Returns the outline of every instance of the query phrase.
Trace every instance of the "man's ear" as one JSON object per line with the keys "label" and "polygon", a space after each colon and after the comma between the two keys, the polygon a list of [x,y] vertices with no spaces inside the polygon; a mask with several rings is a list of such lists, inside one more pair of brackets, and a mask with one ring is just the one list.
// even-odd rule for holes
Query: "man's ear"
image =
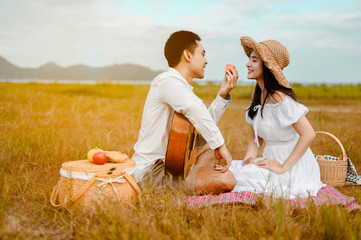
{"label": "man's ear", "polygon": [[185,60],[185,61],[190,62],[192,59],[192,55],[188,50],[184,50],[182,55]]}

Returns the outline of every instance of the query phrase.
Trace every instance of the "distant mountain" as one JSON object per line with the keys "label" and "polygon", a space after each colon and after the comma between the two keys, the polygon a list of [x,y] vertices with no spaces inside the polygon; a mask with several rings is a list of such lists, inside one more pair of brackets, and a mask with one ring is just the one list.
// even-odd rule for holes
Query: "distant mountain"
{"label": "distant mountain", "polygon": [[118,64],[110,66],[100,67],[91,67],[84,65],[73,65],[65,68],[54,63],[47,63],[37,68],[21,68],[9,62],[4,58],[0,56],[0,78],[5,79],[44,79],[53,80],[51,79],[60,80],[68,79],[81,80],[97,80],[103,78],[109,78],[112,80],[151,80],[161,72],[159,71],[154,71],[144,66],[133,64]]}
{"label": "distant mountain", "polygon": [[14,65],[9,62],[4,58],[0,56],[0,76],[5,78],[16,75],[16,73],[20,72],[21,70],[20,68]]}

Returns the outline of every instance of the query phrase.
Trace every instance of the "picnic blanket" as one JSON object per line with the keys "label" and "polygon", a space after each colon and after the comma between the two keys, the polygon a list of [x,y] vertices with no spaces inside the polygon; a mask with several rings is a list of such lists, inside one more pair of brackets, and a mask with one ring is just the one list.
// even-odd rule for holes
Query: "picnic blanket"
{"label": "picnic blanket", "polygon": [[[302,198],[298,198],[287,200],[294,208],[304,208],[310,199],[316,206],[327,205],[339,205],[344,206],[346,210],[350,211],[358,209],[361,209],[361,207],[356,201],[354,197],[349,197],[344,195],[332,187],[327,186],[320,189],[316,197]],[[256,205],[258,201],[258,197],[263,197],[268,198],[259,194],[255,194],[251,192],[246,191],[244,192],[229,192],[216,195],[189,196],[185,200],[188,207],[202,207],[217,204],[236,204],[240,203],[252,205]]]}

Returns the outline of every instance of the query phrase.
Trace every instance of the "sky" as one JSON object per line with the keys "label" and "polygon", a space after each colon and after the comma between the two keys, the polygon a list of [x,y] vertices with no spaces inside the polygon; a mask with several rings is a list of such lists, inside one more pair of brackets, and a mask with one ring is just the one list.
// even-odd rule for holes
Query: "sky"
{"label": "sky", "polygon": [[283,70],[290,83],[313,84],[361,83],[361,0],[195,0],[30,0],[0,0],[0,55],[19,67],[38,67],[48,62],[52,62],[64,67],[76,64],[83,64],[95,67],[127,63],[139,64],[154,70],[167,70],[168,66],[163,54],[164,44],[171,33],[180,30],[188,30],[197,33],[201,38],[208,62],[205,74],[205,80],[219,81],[224,78],[224,65],[231,64],[236,66],[240,75],[239,84],[248,84],[246,66],[247,58],[240,43],[240,36],[250,36],[258,42],[270,39],[278,40],[288,49],[290,56],[290,65]]}

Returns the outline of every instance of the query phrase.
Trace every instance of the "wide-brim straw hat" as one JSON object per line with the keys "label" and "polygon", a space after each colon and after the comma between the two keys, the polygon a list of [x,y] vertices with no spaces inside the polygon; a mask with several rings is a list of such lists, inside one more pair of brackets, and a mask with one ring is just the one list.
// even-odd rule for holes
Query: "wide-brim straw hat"
{"label": "wide-brim straw hat", "polygon": [[241,38],[241,43],[247,56],[250,57],[251,52],[254,51],[259,54],[261,59],[264,64],[272,73],[275,77],[279,84],[287,88],[292,88],[284,75],[283,70],[289,64],[290,60],[289,54],[286,48],[279,42],[275,40],[268,40],[258,43],[250,37],[245,36]]}

